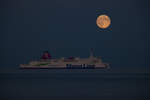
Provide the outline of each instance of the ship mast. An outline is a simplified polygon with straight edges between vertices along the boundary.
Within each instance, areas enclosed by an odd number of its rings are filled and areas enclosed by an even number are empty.
[[[90,58],[93,58],[94,57],[93,52],[93,48],[91,48],[90,51]]]

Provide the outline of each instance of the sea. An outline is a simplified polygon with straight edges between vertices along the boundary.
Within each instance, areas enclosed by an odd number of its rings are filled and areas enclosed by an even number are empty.
[[[3,67],[0,71],[0,100],[150,100],[150,72],[149,68],[144,68],[140,67],[140,68],[135,67],[131,68],[131,67],[126,68],[116,67],[108,69],[20,69],[16,67]]]

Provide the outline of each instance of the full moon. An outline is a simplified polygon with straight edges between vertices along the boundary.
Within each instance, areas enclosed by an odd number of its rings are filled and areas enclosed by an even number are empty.
[[[101,15],[97,17],[96,23],[99,28],[105,29],[109,27],[111,23],[111,22],[110,18],[106,15]]]

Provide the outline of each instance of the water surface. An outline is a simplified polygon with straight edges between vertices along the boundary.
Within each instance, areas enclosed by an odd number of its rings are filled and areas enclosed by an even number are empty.
[[[87,99],[91,100],[95,99],[100,100],[148,100],[150,99],[150,73],[146,72],[135,72],[125,71],[127,72],[119,71],[104,70],[88,69],[78,69],[70,70],[66,69],[56,70],[45,70],[47,69],[41,70],[43,69],[37,70],[25,70],[15,69],[17,70],[12,72],[8,71],[4,71],[0,73],[0,100],[51,100],[55,99],[59,100],[66,99],[70,100],[74,99],[76,100]]]

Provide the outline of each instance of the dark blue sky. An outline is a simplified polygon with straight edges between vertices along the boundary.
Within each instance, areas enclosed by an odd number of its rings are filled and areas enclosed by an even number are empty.
[[[149,13],[150,9],[148,0],[2,0],[1,3],[1,20],[0,41],[0,58],[0,66],[5,67],[12,67],[17,66],[21,63],[26,63],[31,60],[38,59],[41,55],[42,51],[49,50],[53,58],[65,56],[63,57],[73,56],[88,57],[90,48],[94,48],[94,52],[96,56],[100,56],[106,61],[111,63],[113,67],[129,67],[136,66],[143,67],[150,66],[150,49],[149,45],[150,39],[149,40],[150,34],[149,30],[150,26],[150,15]],[[111,25],[108,29],[104,30],[99,29],[96,25],[96,19],[99,14],[105,14],[109,15],[112,21]]]

